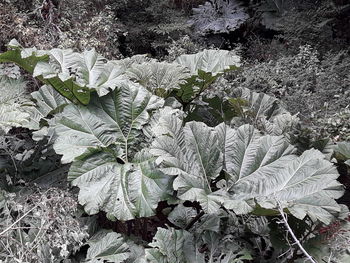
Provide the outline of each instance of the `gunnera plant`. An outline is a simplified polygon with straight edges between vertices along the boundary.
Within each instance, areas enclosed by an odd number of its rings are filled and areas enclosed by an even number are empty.
[[[209,0],[203,5],[198,6],[197,8],[193,8],[193,14],[190,23],[195,29],[199,34],[204,35],[208,34],[229,33],[239,28],[249,17],[247,13],[245,8],[240,1],[236,0]]]

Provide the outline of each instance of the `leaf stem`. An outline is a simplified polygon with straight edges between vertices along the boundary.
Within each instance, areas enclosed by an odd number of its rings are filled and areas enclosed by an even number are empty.
[[[198,214],[197,215],[193,220],[192,218],[192,221],[186,226],[185,230],[189,230],[204,214],[204,211],[202,211]]]
[[[297,244],[299,248],[302,252],[308,259],[309,261],[313,263],[317,263],[312,257],[304,248],[301,244],[300,242],[295,235],[292,229],[288,223],[286,216],[284,212],[280,203],[280,202],[277,201],[278,205],[278,209],[281,216],[284,224],[291,236],[295,243],[293,244]]]

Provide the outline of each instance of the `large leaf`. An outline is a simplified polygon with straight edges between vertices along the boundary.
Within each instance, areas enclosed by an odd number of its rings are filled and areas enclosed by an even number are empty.
[[[266,133],[270,135],[284,135],[289,140],[293,131],[300,121],[297,115],[291,115],[285,108],[282,102],[273,97],[263,93],[257,93],[245,88],[239,88],[233,92],[236,98],[229,98],[228,100],[236,113],[244,123],[248,123],[253,125]],[[235,118],[233,122],[237,122],[237,118]]]
[[[168,218],[169,221],[178,227],[185,229],[195,217],[197,214],[195,208],[191,207],[186,207],[182,204],[180,204],[177,206],[169,213]]]
[[[228,33],[237,29],[249,18],[249,16],[239,0],[232,0],[228,1],[222,0],[217,0],[213,1],[208,1],[203,4],[193,9],[193,14],[191,18],[190,22],[200,34],[204,35],[212,33],[216,34],[219,33]]]
[[[49,56],[46,51],[38,50],[34,48],[23,48],[17,41],[12,40],[9,45],[10,50],[1,54],[0,55],[0,62],[11,62],[15,63],[31,74],[33,74],[36,67],[38,63],[47,63],[49,60]],[[37,78],[44,83],[53,87],[61,94],[65,97],[74,102],[78,101],[84,104],[88,103],[90,99],[90,92],[76,84],[74,82],[71,78],[64,81],[57,77],[51,74],[51,76],[46,78],[38,75]],[[53,69],[50,67],[48,70],[50,73]],[[44,70],[42,68],[39,72]]]
[[[47,62],[43,61],[39,61],[35,66],[33,73],[34,77],[41,75],[44,79],[48,79],[58,76],[63,82],[71,78],[74,72],[72,69],[76,68],[77,64],[78,64],[79,58],[77,54],[72,51],[74,50],[69,49],[65,50],[59,49],[53,49],[49,51],[48,50],[47,55],[49,55],[49,59]]]
[[[37,91],[31,93],[32,98],[35,100],[36,106],[38,110],[41,114],[43,117],[47,117],[49,114],[53,114],[54,113],[65,105],[69,104],[69,101],[61,95],[53,88],[49,86],[45,85],[44,85]]]
[[[214,201],[215,197],[211,195],[211,181],[219,175],[222,167],[222,155],[219,148],[216,134],[213,128],[211,128],[202,123],[196,122],[187,123],[184,128],[180,119],[173,115],[169,115],[160,119],[158,126],[153,130],[157,137],[152,146],[151,153],[158,157],[157,162],[162,163],[164,172],[170,175],[178,175],[174,182],[174,189],[177,190],[178,197],[185,200],[199,201],[205,210],[209,212],[214,212],[219,208]]]
[[[124,73],[134,65],[151,62],[155,62],[156,60],[151,58],[146,55],[138,54],[139,55],[134,55],[134,56],[119,60],[113,60],[112,62],[123,70]]]
[[[350,166],[350,143],[348,142],[338,142],[334,150],[337,158],[346,162],[344,163]]]
[[[212,76],[215,76],[221,73],[223,73],[227,70],[234,68],[240,67],[240,57],[234,53],[230,51],[224,50],[205,50],[196,54],[186,55],[182,55],[177,58],[175,62],[189,69],[191,75],[198,75],[199,71],[202,71],[206,73],[211,73]]]
[[[290,137],[289,135],[298,124],[299,123],[299,119],[296,115],[292,115],[289,113],[282,113],[272,118],[272,120],[265,120],[263,123],[263,127],[267,134],[277,136],[281,135],[285,135],[288,139]]]
[[[55,127],[57,138],[53,147],[57,153],[63,154],[62,162],[73,162],[68,177],[74,184],[80,188],[79,199],[80,204],[84,205],[86,213],[93,214],[104,210],[110,219],[128,220],[138,217],[146,217],[154,215],[158,203],[166,198],[169,186],[169,178],[155,167],[154,158],[145,151],[141,151],[144,146],[140,142],[139,138],[144,136],[142,129],[149,121],[153,110],[157,109],[163,105],[163,100],[155,96],[139,85],[125,83],[112,92],[102,97],[94,97],[90,104],[86,106],[71,104],[65,107]]]
[[[157,232],[152,243],[148,245],[153,248],[149,249],[146,249],[146,256],[147,262],[177,263],[184,262],[188,262],[185,255],[186,243],[191,241],[193,238],[189,232],[181,230],[158,228]]]
[[[22,126],[34,130],[39,130],[41,127],[41,120],[49,121],[48,118],[50,114],[54,114],[62,110],[66,105],[70,103],[68,99],[59,94],[52,86],[44,85],[37,91],[31,93],[31,97],[36,102],[24,107],[25,111],[29,114],[29,121]]]
[[[183,102],[187,102],[191,101],[194,97],[202,92],[206,89],[221,75],[225,72],[229,70],[235,69],[240,66],[240,57],[234,53],[229,51],[223,50],[205,50],[196,54],[188,55],[182,55],[177,58],[175,62],[188,69],[190,73],[191,77],[187,79],[185,83],[180,85],[181,89],[178,91],[177,95],[181,98]]]
[[[1,114],[0,121],[2,130],[6,132],[12,127],[24,127],[33,130],[38,130],[41,128],[40,121],[43,119],[47,120],[48,115],[55,113],[69,103],[69,101],[53,89],[52,87],[45,85],[35,92],[31,93],[31,96],[25,92],[26,83],[20,79],[11,79],[0,75],[0,88],[1,94],[5,94],[0,99],[0,110]]]
[[[159,96],[164,97],[168,96],[171,91],[175,90],[180,89],[180,84],[184,84],[186,79],[190,77],[187,69],[175,63],[157,62],[153,61],[153,62],[144,63],[140,64],[133,64],[127,71],[127,75],[132,79],[138,82],[144,86],[153,93]]]
[[[302,219],[307,215],[314,220],[319,220],[328,224],[340,210],[340,206],[334,201],[343,194],[343,187],[337,181],[338,174],[333,164],[326,160],[324,155],[316,150],[305,151],[301,157],[295,155],[296,149],[282,136],[261,135],[253,126],[244,125],[235,130],[221,124],[214,130],[202,124],[194,122],[188,123],[183,128],[181,120],[173,116],[167,117],[162,120],[156,130],[157,138],[153,144],[151,152],[158,157],[157,161],[162,164],[166,173],[177,176],[174,182],[174,189],[178,191],[178,198],[185,200],[198,201],[206,212],[215,213],[221,205],[238,213],[243,214],[255,211],[264,214],[273,214],[280,208],[286,209],[298,218]],[[216,182],[222,167],[226,170],[226,176]],[[222,147],[222,155],[217,153],[218,147]],[[262,212],[259,206],[267,210]]]
[[[23,80],[19,79],[12,79],[4,76],[0,76],[0,132],[6,133],[13,127],[19,127],[23,126],[29,122],[30,117],[29,113],[25,109],[24,105],[31,105],[28,94],[25,94],[25,88],[26,84]]]
[[[166,199],[169,186],[169,177],[164,174],[155,167],[154,160],[155,158],[143,151],[136,155],[132,162],[122,165],[118,163],[115,157],[109,153],[97,151],[91,151],[90,154],[83,155],[76,160],[71,167],[69,173],[69,179],[74,181],[72,183],[80,188],[79,199],[80,204],[85,205],[85,211],[90,214],[95,214],[101,210],[106,212],[108,218],[122,220],[129,220],[138,217],[148,217],[154,215],[159,202]]]
[[[119,233],[103,231],[100,231],[93,236],[88,242],[89,246],[90,246],[87,252],[86,258],[86,262],[93,263],[104,262],[117,263],[121,263],[128,259],[130,255],[130,250],[128,245],[123,237]]]
[[[36,66],[33,73],[34,76],[41,76],[45,79],[49,79],[57,76],[62,81],[67,81],[71,79],[73,84],[85,89],[95,89],[100,96],[106,95],[111,90],[115,89],[116,86],[128,80],[127,79],[121,67],[116,66],[113,62],[108,62],[93,49],[82,53],[83,54],[75,53],[70,50],[53,49],[48,52],[51,61],[45,62],[40,61]]]
[[[188,263],[192,262],[201,263],[219,263],[242,262],[245,260],[253,260],[248,250],[242,249],[238,242],[232,238],[232,235],[222,235],[209,230],[202,233],[195,232],[193,233],[183,230],[167,229],[159,228],[152,243],[148,244],[153,248],[146,249],[146,258],[147,262],[178,263]]]
[[[128,80],[125,74],[125,68],[112,61],[108,62],[103,57],[96,53],[94,49],[81,53],[76,53],[69,49],[54,49],[47,51],[43,51],[32,48],[28,49],[24,48],[16,41],[13,41],[9,44],[10,50],[4,53],[0,54],[0,62],[14,62],[36,77],[44,83],[53,87],[60,93],[67,98],[73,101],[77,100],[84,104],[88,104],[91,91],[96,90],[99,96],[106,95],[109,91],[114,89],[119,85]]]
[[[247,101],[248,110],[241,110],[247,118],[252,118],[253,124],[257,121],[262,118],[269,120],[273,119],[275,116],[279,116],[281,114],[288,113],[283,106],[281,102],[277,99],[266,94],[262,93],[258,93],[250,90],[246,88],[241,88],[234,91],[234,95],[243,99]]]
[[[112,144],[119,145],[123,150],[125,154],[123,158],[124,162],[127,162],[130,149],[135,143],[138,136],[142,134],[141,128],[148,122],[150,117],[149,112],[154,109],[159,108],[164,103],[161,99],[155,96],[140,86],[132,83],[124,83],[112,92],[102,97],[94,97],[90,104],[86,106],[71,104],[64,108],[61,119],[59,120],[55,130],[58,136],[54,146],[56,152],[63,155],[62,162],[66,163],[74,160],[74,158],[82,154],[89,148],[96,148],[100,147],[105,148]]]
[[[256,203],[267,209],[287,208],[296,217],[302,219],[308,214],[313,220],[319,220],[328,224],[332,219],[334,214],[340,212],[340,207],[334,199],[339,198],[343,193],[342,185],[336,180],[339,175],[333,164],[328,161],[322,153],[316,150],[305,151],[300,157],[294,155],[295,149],[281,136],[261,136],[252,126],[246,125],[237,129],[235,134],[225,146],[225,160],[227,172],[230,176],[227,181],[227,187],[229,198],[224,205],[238,213],[247,213],[256,208]]]
[[[231,176],[229,180],[231,184],[235,184],[248,176],[252,175],[253,177],[261,172],[263,175],[266,169],[276,169],[280,168],[281,164],[294,159],[294,155],[295,149],[281,137],[273,136],[261,136],[258,130],[256,130],[253,126],[245,125],[239,128],[235,131],[234,135],[229,138],[226,138],[225,151],[225,162],[226,170]],[[228,131],[227,134],[232,134],[232,131]]]

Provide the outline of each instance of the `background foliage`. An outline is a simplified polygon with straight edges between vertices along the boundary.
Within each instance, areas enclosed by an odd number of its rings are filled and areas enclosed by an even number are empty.
[[[174,0],[82,1],[49,0],[39,1],[6,0],[0,3],[0,187],[0,261],[51,262],[304,262],[348,262],[349,232],[349,126],[349,4],[345,1],[272,1],[268,0],[248,1],[231,0],[189,1]]]

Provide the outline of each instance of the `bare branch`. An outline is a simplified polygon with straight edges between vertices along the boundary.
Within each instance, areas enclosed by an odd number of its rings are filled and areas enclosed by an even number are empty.
[[[312,257],[304,248],[301,244],[300,242],[295,235],[293,231],[288,223],[287,218],[279,202],[277,200],[279,212],[282,218],[284,224],[291,236],[295,243],[294,244],[298,245],[299,248],[302,252],[308,259],[309,261],[313,263],[318,263]]]
[[[1,236],[11,229],[12,229],[12,227],[16,225],[19,222],[32,211],[35,209],[35,205],[33,208],[28,211],[24,214],[18,219],[8,227],[0,233],[0,237]]]

